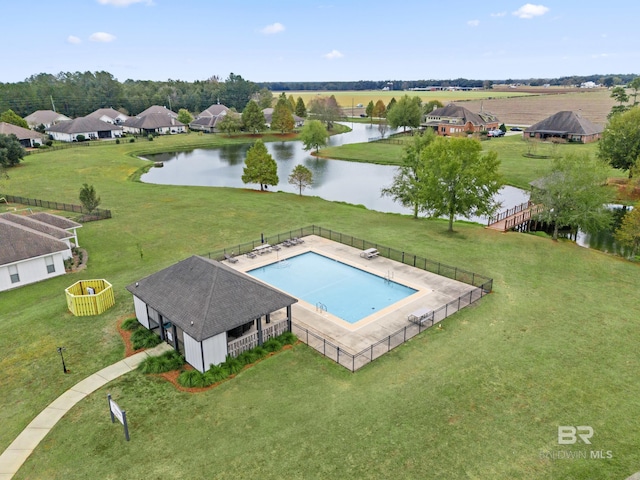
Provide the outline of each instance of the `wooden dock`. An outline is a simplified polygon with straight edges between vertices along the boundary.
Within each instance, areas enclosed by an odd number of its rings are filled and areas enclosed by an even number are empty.
[[[487,224],[487,228],[493,229],[499,231],[504,232],[512,230],[528,231],[529,224],[533,215],[537,213],[541,210],[541,206],[535,205],[529,201],[503,211],[493,217],[490,217]]]

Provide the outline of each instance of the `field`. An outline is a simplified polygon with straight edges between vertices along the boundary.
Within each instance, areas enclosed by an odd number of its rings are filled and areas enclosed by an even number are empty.
[[[0,294],[0,367],[3,377],[0,393],[0,451],[5,448],[37,413],[74,383],[123,357],[124,347],[115,327],[118,319],[133,312],[133,303],[125,285],[186,257],[313,223],[494,277],[494,293],[445,321],[442,330],[433,328],[353,374],[301,344],[264,361],[214,389],[198,394],[181,393],[163,379],[134,372],[114,381],[75,406],[52,430],[17,474],[16,479],[157,478],[404,478],[563,478],[624,478],[640,468],[639,433],[633,419],[640,416],[639,368],[640,310],[637,300],[640,278],[638,265],[566,242],[525,234],[502,234],[468,223],[455,224],[456,233],[448,235],[446,222],[376,212],[307,196],[240,189],[148,185],[135,180],[146,163],[134,156],[147,150],[169,151],[241,140],[191,134],[138,143],[77,148],[28,156],[20,167],[10,170],[5,192],[76,204],[81,184],[93,184],[113,219],[85,224],[79,232],[80,243],[90,253],[87,270]],[[64,288],[79,279],[104,278],[114,284],[116,307],[97,317],[74,317],[65,309]],[[595,431],[591,444],[557,445],[559,425],[590,425]],[[124,442],[121,426],[110,424],[105,398],[109,392],[127,412],[132,442]],[[586,458],[566,459],[550,458],[559,451],[586,452]],[[65,345],[68,375],[63,375],[56,346]],[[611,452],[612,458],[591,459],[591,451]]]
[[[334,95],[346,115],[359,116],[366,109],[354,107],[358,104],[367,105],[369,101],[381,100],[387,105],[393,96],[397,99],[404,95],[418,96],[425,102],[436,99],[445,104],[452,102],[459,104],[474,112],[487,111],[496,115],[500,121],[508,125],[531,125],[559,111],[568,110],[579,111],[584,117],[593,122],[602,125],[606,124],[607,116],[615,102],[610,97],[610,91],[606,89],[597,89],[525,87],[511,88],[497,87],[491,90],[467,91],[435,91],[431,92],[395,91],[312,92],[308,91],[294,92],[285,92],[295,98],[302,97],[306,105],[313,97]]]

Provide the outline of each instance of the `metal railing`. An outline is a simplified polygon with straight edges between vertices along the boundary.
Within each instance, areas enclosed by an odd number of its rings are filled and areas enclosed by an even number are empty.
[[[494,216],[489,217],[487,225],[491,225],[523,211],[527,209],[532,205],[531,201],[528,201],[521,204],[501,212]]]
[[[78,220],[85,222],[112,218],[111,210],[95,209],[91,212],[88,212],[83,206],[37,199],[28,198],[5,194],[0,194],[0,196],[10,203],[16,203],[24,205],[40,207],[56,210],[68,211],[83,214]]]

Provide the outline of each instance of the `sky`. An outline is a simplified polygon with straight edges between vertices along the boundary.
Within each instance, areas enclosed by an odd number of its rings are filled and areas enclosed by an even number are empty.
[[[455,79],[502,80],[510,79],[549,78],[577,75],[640,73],[640,29],[636,28],[640,12],[639,0],[619,0],[611,3],[593,0],[544,0],[532,3],[515,0],[469,1],[404,0],[400,2],[372,0],[270,0],[33,0],[29,2],[8,2],[2,7],[4,48],[0,49],[0,83],[17,82],[40,73],[107,71],[119,80],[204,80],[215,75],[225,80],[231,72],[253,82]]]

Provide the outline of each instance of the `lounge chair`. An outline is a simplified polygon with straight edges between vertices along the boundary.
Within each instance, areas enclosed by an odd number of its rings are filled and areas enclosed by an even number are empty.
[[[292,246],[292,243],[288,240],[286,240],[282,242],[282,244],[283,246],[288,248],[288,247]]]
[[[304,240],[300,238],[296,237],[293,238],[293,239],[296,243],[300,244],[304,243]]]
[[[360,253],[360,256],[363,258],[369,259],[369,260],[378,256],[379,252],[374,248],[370,248],[366,250],[365,250]]]
[[[237,263],[239,259],[235,258],[229,254],[225,254],[224,256],[226,260],[230,262],[231,263]]]
[[[281,247],[278,245],[273,245],[272,248],[273,250],[277,251],[281,250]]]
[[[247,252],[246,255],[249,258],[256,258],[256,254],[252,252]]]

